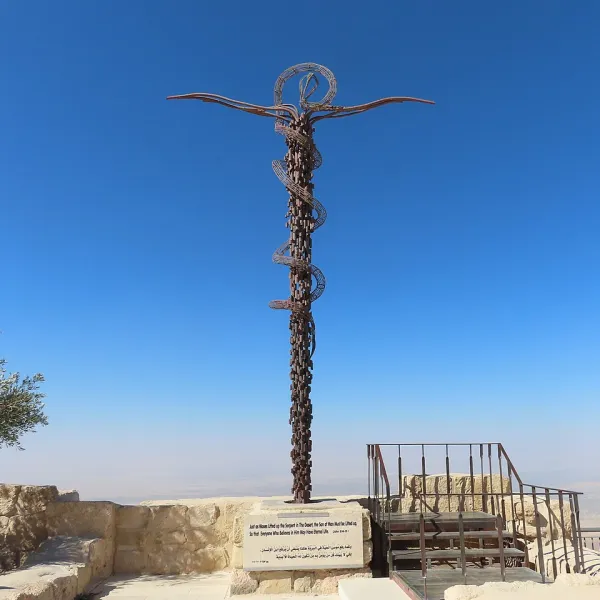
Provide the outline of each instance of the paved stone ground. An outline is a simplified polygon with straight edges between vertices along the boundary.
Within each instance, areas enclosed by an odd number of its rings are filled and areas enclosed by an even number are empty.
[[[226,572],[212,574],[183,576],[118,576],[112,577],[100,583],[90,586],[89,591],[94,593],[93,600],[105,599],[122,600],[180,600],[184,598],[191,600],[223,600],[228,597],[229,580],[230,574]],[[322,600],[339,600],[339,595],[315,596],[296,594],[292,595],[252,595],[247,597],[253,600],[297,600],[301,598],[318,598]],[[235,597],[243,600],[243,596]]]

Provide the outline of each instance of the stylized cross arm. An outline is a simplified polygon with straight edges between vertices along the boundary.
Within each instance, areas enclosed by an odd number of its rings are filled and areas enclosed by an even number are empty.
[[[190,94],[168,96],[166,100],[182,100],[191,99],[198,100],[209,103],[216,103],[227,107],[262,116],[272,117],[284,120],[290,120],[297,117],[298,113],[296,107],[292,105],[280,104],[282,105],[268,106],[258,105],[244,102],[228,98],[220,95],[208,93],[188,93]]]
[[[319,108],[326,114],[318,114],[311,118],[311,122],[316,122],[323,119],[338,118],[359,114],[378,107],[394,103],[413,102],[429,104],[435,104],[434,101],[410,97],[388,97],[364,104],[352,106],[332,106]]]

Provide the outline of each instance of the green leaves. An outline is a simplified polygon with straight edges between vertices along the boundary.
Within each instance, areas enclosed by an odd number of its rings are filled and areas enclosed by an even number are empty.
[[[38,425],[44,426],[49,423],[43,411],[45,405],[42,401],[46,394],[39,392],[39,384],[44,382],[44,376],[38,373],[32,376],[26,376],[22,380],[19,373],[8,374],[5,367],[6,363],[5,359],[0,359],[0,448],[4,446],[8,447],[12,446],[23,450],[18,441],[24,434],[35,430]]]

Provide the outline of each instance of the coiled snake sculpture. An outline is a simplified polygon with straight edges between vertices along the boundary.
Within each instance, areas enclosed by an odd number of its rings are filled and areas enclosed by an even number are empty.
[[[315,325],[311,310],[312,303],[322,295],[326,284],[322,271],[312,263],[312,233],[323,225],[327,216],[325,208],[313,195],[312,173],[322,165],[322,158],[313,141],[314,124],[321,120],[356,115],[389,103],[416,102],[434,104],[430,101],[408,97],[391,97],[356,106],[333,106],[332,102],[337,93],[337,82],[332,72],[325,67],[314,63],[303,63],[287,69],[277,79],[274,90],[274,104],[270,106],[252,104],[209,93],[195,93],[168,97],[168,99],[195,99],[210,103],[215,103],[253,114],[274,118],[276,132],[284,136],[288,150],[284,159],[272,161],[273,170],[289,193],[287,220],[286,226],[290,229],[290,238],[275,251],[272,261],[290,268],[290,297],[285,300],[274,300],[269,303],[270,308],[291,310],[290,324],[291,340],[290,374],[292,403],[290,417],[292,428],[292,472],[294,480],[292,490],[295,502],[305,503],[310,501],[311,483],[311,439],[312,407],[310,396],[310,387],[312,380],[312,358],[316,346]],[[299,107],[283,102],[283,90],[288,79],[306,72],[300,81]],[[310,100],[319,86],[319,75],[327,81],[328,88],[320,101]]]

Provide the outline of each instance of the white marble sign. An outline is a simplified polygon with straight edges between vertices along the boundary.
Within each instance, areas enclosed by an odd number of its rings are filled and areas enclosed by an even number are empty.
[[[248,571],[271,570],[307,570],[363,568],[363,547],[362,514],[357,511],[336,511],[329,512],[285,513],[250,514],[246,516],[244,527],[243,560],[244,569]]]

